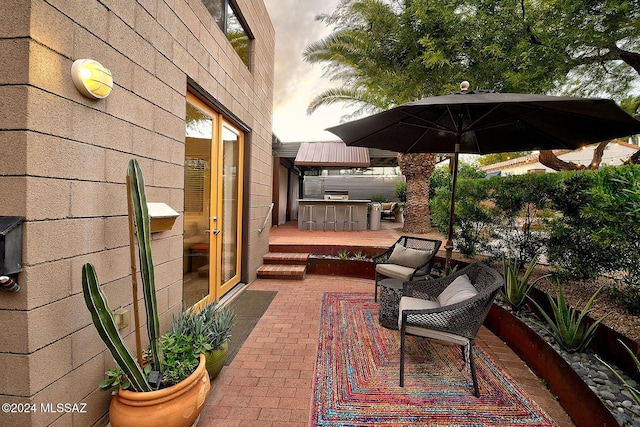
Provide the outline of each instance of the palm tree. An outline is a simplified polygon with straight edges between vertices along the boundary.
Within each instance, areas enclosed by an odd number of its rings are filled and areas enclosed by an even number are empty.
[[[329,79],[342,82],[342,87],[325,90],[313,98],[307,112],[311,114],[320,106],[342,103],[361,107],[346,119],[359,115],[375,113],[407,102],[446,91],[450,87],[440,82],[451,81],[450,67],[445,70],[435,62],[428,66],[423,59],[425,48],[420,41],[429,31],[411,19],[407,9],[395,10],[393,4],[378,0],[344,1],[333,14],[321,16],[322,20],[336,28],[334,32],[325,38],[309,45],[303,55],[305,60],[312,63],[326,63],[325,74]],[[429,179],[435,168],[436,156],[432,154],[399,155],[398,163],[407,181],[404,232],[423,233],[430,230],[429,189]],[[389,141],[389,149],[393,150],[393,141]]]

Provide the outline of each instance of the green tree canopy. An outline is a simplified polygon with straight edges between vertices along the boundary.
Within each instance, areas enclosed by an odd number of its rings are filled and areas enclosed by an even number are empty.
[[[621,101],[634,99],[633,88],[640,88],[640,0],[511,0],[495,1],[473,0],[343,0],[334,12],[318,18],[334,29],[330,35],[309,45],[302,55],[307,62],[325,64],[325,75],[332,80],[340,82],[341,86],[323,91],[311,101],[308,109],[311,114],[320,106],[341,103],[360,106],[353,115],[372,113],[421,98],[456,91],[461,80],[469,80],[474,88],[492,89],[501,92],[528,93],[569,93],[583,95],[605,95]],[[407,221],[411,223],[428,213],[428,187],[416,183],[427,181],[435,164],[434,158],[411,155],[399,159],[407,178]],[[420,232],[417,228],[408,227],[405,221],[405,231]],[[553,152],[548,151],[545,158],[554,158]]]
[[[529,155],[533,152],[531,151],[520,151],[522,152],[500,153],[496,153],[484,155],[477,158],[477,161],[480,166],[486,166],[497,163]]]
[[[473,87],[491,89],[502,92],[531,93],[561,92],[582,95],[603,95],[622,101],[638,89],[640,82],[640,0],[599,0],[595,1],[551,0],[543,2],[527,0],[491,2],[475,0],[344,0],[333,13],[320,16],[321,20],[335,29],[331,35],[308,46],[304,53],[305,60],[315,63],[325,63],[327,76],[342,83],[342,87],[324,92],[316,97],[309,108],[311,112],[320,105],[338,102],[352,102],[373,110],[384,109],[426,96],[443,94],[457,89],[460,81],[469,80]]]

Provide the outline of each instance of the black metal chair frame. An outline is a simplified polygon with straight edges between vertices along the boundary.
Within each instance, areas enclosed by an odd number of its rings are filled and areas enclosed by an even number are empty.
[[[415,269],[409,278],[410,282],[417,276],[428,276],[431,271],[435,257],[442,243],[440,240],[437,240],[422,238],[407,236],[401,236],[391,247],[384,251],[373,256],[372,259],[376,266],[379,264],[385,263],[393,252],[396,245],[401,245],[407,248],[429,251],[433,252],[432,256],[428,258],[424,264]],[[376,268],[375,277],[374,302],[377,301],[379,283],[380,279],[388,277],[378,273]]]
[[[450,333],[468,340],[467,346],[462,346],[462,353],[465,363],[468,358],[473,382],[475,397],[480,397],[473,357],[474,340],[488,313],[498,292],[503,284],[503,277],[495,270],[482,263],[474,263],[462,269],[451,275],[438,279],[424,281],[404,282],[403,295],[426,299],[438,296],[456,277],[466,274],[478,292],[476,296],[458,303],[433,309],[417,310],[403,310],[401,314],[401,323],[400,386],[404,387],[404,368],[406,329],[408,325],[426,329]]]

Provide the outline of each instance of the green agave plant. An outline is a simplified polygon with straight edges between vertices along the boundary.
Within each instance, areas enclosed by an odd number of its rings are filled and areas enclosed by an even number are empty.
[[[588,313],[591,311],[591,307],[602,288],[598,289],[587,302],[581,311],[567,305],[562,286],[559,282],[556,284],[557,302],[549,295],[547,295],[553,313],[553,319],[532,299],[528,297],[538,310],[549,326],[548,328],[540,324],[538,325],[544,329],[552,335],[562,348],[569,352],[581,352],[585,350],[595,335],[596,330],[599,325],[609,314],[603,316],[589,325],[587,318]]]
[[[537,254],[530,262],[521,280],[518,277],[521,267],[520,262],[516,259],[512,259],[507,257],[503,257],[503,269],[504,285],[500,292],[501,297],[511,306],[513,311],[517,312],[523,307],[527,299],[527,296],[530,290],[537,281],[549,276],[545,275],[537,278],[529,284],[530,277],[534,270],[538,262]]]
[[[224,308],[218,308],[213,317],[212,325],[211,329],[212,333],[210,336],[210,342],[214,350],[222,347],[225,342],[228,342],[231,338],[231,331],[235,323],[236,316],[234,311]]]
[[[640,405],[640,389],[632,386],[623,378],[618,373],[613,367],[603,360],[598,356],[595,357],[602,363],[610,370],[629,392],[637,404]],[[637,356],[622,340],[618,340],[625,349],[629,354],[634,362],[640,372],[640,361]],[[638,415],[640,415],[636,412],[632,411]]]
[[[172,332],[176,334],[187,335],[203,335],[211,346],[212,351],[218,349],[231,338],[231,330],[235,323],[236,316],[234,311],[223,307],[219,307],[217,303],[213,302],[204,306],[199,310],[195,310],[191,308],[182,311],[173,317],[172,326]]]

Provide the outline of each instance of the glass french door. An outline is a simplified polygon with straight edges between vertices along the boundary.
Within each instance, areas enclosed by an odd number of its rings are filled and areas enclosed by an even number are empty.
[[[242,186],[243,133],[219,113],[192,94],[187,94],[185,144],[184,214],[183,301],[188,307],[204,300],[218,300],[240,281],[242,237]]]

